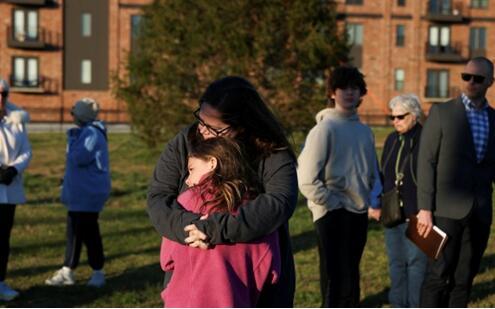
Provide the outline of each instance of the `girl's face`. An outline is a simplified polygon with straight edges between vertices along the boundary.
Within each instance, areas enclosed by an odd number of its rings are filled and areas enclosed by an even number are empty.
[[[344,89],[337,88],[333,96],[336,104],[335,108],[341,111],[353,111],[357,106],[360,99],[361,99],[361,95],[359,87],[351,86]]]
[[[198,130],[205,140],[206,139],[222,136],[227,137],[235,137],[237,131],[227,124],[221,120],[221,113],[217,109],[206,103],[202,103],[200,109],[193,114],[199,122],[198,126]]]
[[[194,157],[189,157],[188,162],[188,167],[189,175],[185,181],[187,186],[190,187],[199,184],[200,180],[207,174],[212,172],[216,169],[217,161],[214,157],[210,157],[206,160]]]

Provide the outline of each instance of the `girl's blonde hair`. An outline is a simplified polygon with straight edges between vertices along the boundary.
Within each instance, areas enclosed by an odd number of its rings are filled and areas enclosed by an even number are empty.
[[[207,160],[212,157],[217,160],[217,165],[214,171],[204,179],[202,183],[211,182],[212,186],[205,186],[201,190],[201,195],[212,194],[213,198],[204,199],[202,207],[203,209],[207,206],[211,207],[210,212],[214,211],[219,212],[235,212],[243,200],[256,192],[256,178],[248,163],[244,158],[243,152],[240,147],[234,140],[224,137],[216,137],[196,142],[192,145],[188,156],[203,160]]]

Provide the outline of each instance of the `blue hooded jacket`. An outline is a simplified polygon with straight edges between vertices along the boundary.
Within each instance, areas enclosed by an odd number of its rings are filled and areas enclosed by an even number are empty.
[[[95,121],[86,124],[81,127],[69,129],[67,134],[66,166],[61,199],[69,211],[90,212],[100,212],[109,196],[111,187],[108,147],[106,133],[106,129],[103,123],[99,121]]]

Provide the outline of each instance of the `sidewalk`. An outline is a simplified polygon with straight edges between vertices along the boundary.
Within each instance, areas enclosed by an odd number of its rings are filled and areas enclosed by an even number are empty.
[[[67,123],[65,124],[56,123],[27,123],[27,129],[29,133],[36,133],[55,132],[59,132],[64,133],[70,128],[76,125]],[[130,133],[131,129],[129,124],[106,124],[108,133]]]

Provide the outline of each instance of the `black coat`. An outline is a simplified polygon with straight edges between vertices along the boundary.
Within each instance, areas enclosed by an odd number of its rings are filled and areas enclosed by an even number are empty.
[[[403,183],[399,188],[400,196],[404,206],[404,212],[406,216],[414,215],[418,212],[417,203],[417,183],[416,179],[417,175],[416,171],[420,137],[422,128],[419,123],[404,134],[404,146],[400,157],[399,168],[403,167],[404,178]],[[400,147],[399,134],[393,131],[387,138],[384,145],[381,161],[381,165],[383,180],[383,188],[384,192],[394,189],[396,176],[395,168]]]
[[[453,219],[461,219],[468,216],[475,202],[480,206],[476,208],[478,218],[491,222],[492,214],[492,184],[495,174],[495,112],[492,107],[488,107],[489,133],[487,149],[483,160],[479,164],[477,161],[473,138],[464,105],[460,97],[444,103],[433,105],[423,129],[418,160],[418,208],[432,211],[437,216]]]

